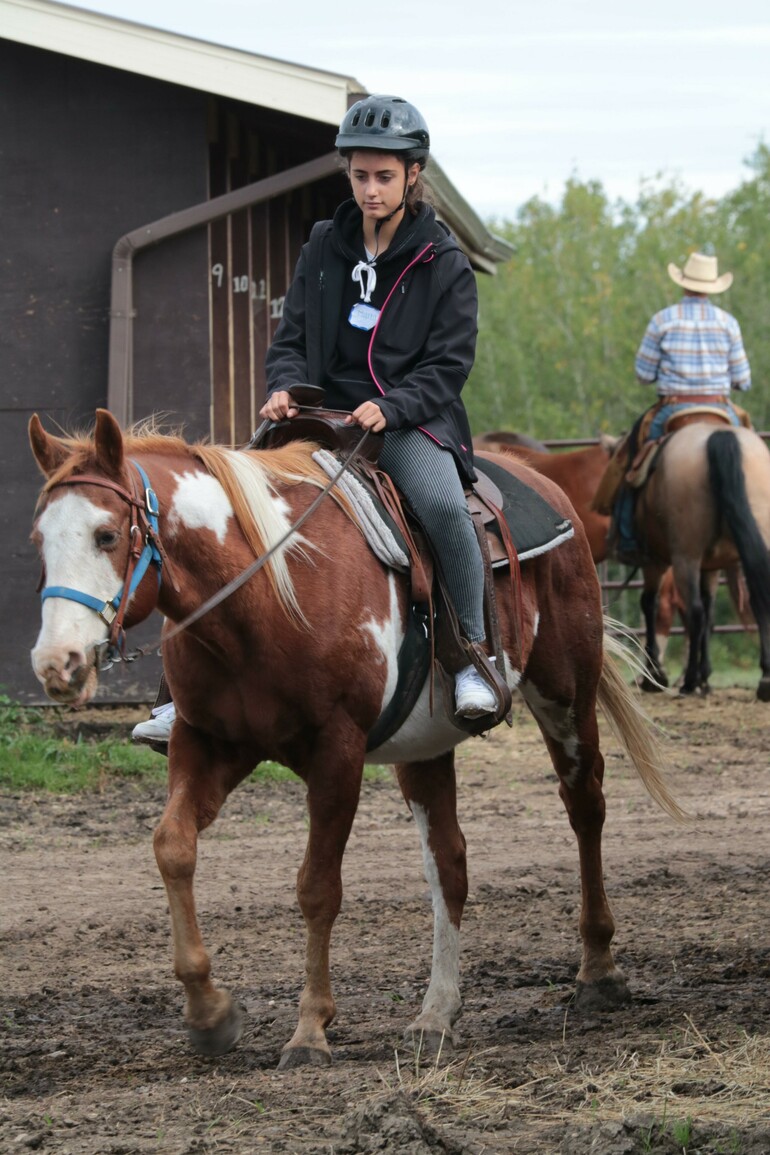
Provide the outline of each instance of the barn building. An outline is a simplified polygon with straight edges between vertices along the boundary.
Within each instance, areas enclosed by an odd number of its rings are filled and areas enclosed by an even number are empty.
[[[357,80],[215,45],[44,0],[0,0],[0,196],[4,235],[0,297],[0,388],[4,413],[0,435],[6,497],[3,508],[1,693],[29,703],[43,700],[28,660],[38,627],[37,564],[28,536],[40,480],[28,449],[26,425],[35,410],[50,430],[87,427],[97,406],[108,406],[125,426],[155,413],[191,437],[208,436],[219,443],[244,444],[255,427],[264,392],[263,361],[301,245],[315,220],[330,215],[349,190],[333,149],[336,129],[347,107],[367,91]],[[511,254],[508,246],[489,232],[432,159],[426,175],[439,215],[449,224],[478,272],[490,273]],[[103,682],[99,700],[147,700],[160,670],[157,658],[112,671]],[[136,642],[158,635],[158,618],[136,633]]]

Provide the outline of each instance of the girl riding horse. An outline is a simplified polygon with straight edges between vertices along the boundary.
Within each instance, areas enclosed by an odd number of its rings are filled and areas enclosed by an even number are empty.
[[[291,388],[308,383],[324,388],[326,407],[348,412],[348,423],[385,435],[379,463],[406,497],[430,541],[465,638],[477,659],[455,672],[456,712],[467,719],[495,712],[499,704],[493,679],[484,677],[483,646],[486,640],[483,601],[484,575],[481,552],[464,495],[464,485],[475,480],[471,434],[461,393],[474,361],[477,326],[477,293],[474,273],[466,256],[426,202],[421,175],[430,153],[429,129],[418,109],[399,97],[370,95],[350,107],[341,124],[335,143],[347,170],[353,196],[340,205],[333,220],[316,223],[303,249],[285,299],[282,318],[266,357],[268,396],[259,415],[273,422],[294,418],[299,410]],[[134,729],[134,740],[158,741],[168,737],[174,714],[171,705]]]

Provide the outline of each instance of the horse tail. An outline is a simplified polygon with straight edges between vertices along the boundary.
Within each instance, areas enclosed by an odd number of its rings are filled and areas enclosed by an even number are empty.
[[[716,507],[738,551],[749,591],[751,606],[757,619],[770,617],[770,552],[762,536],[749,502],[743,468],[740,441],[731,431],[719,430],[709,437],[706,447],[710,486]]]
[[[641,668],[632,651],[616,637],[605,629],[604,640],[603,664],[598,690],[598,705],[635,768],[648,792],[656,803],[678,822],[686,822],[690,818],[679,805],[665,783],[662,768],[665,759],[655,732],[655,724],[639,705],[624,678],[616,658],[624,660],[635,669]]]

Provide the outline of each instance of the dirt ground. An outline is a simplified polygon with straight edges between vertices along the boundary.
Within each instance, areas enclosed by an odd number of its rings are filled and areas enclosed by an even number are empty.
[[[400,1038],[420,1007],[431,959],[431,912],[414,825],[388,775],[367,782],[345,863],[345,899],[333,942],[332,964],[339,1016],[328,1032],[335,1059],[330,1069],[276,1071],[280,1048],[292,1033],[303,976],[303,929],[293,889],[307,831],[301,782],[247,784],[236,793],[201,845],[197,879],[198,910],[217,982],[230,988],[247,1010],[247,1025],[237,1049],[221,1059],[196,1058],[185,1039],[180,988],[171,971],[167,907],[152,853],[151,833],[163,806],[163,790],[123,782],[86,797],[4,795],[0,820],[3,980],[0,1151],[96,1155],[289,1152],[320,1155],[534,1152],[559,1155],[696,1152],[770,1153],[770,707],[756,703],[749,689],[725,689],[707,699],[645,698],[643,705],[664,728],[671,787],[695,820],[679,827],[653,804],[607,734],[605,874],[617,925],[615,951],[635,994],[633,1005],[613,1013],[581,1015],[570,1004],[579,956],[577,854],[544,748],[527,713],[517,709],[514,726],[468,742],[459,752],[461,821],[468,841],[470,893],[463,930],[461,1040],[450,1063],[419,1063]]]

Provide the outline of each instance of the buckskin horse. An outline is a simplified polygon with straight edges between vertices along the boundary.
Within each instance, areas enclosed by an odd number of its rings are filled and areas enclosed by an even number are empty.
[[[509,453],[518,457],[560,486],[569,498],[585,529],[594,561],[598,565],[608,557],[608,535],[611,518],[594,510],[592,502],[612,452],[621,438],[601,435],[597,444],[571,451],[550,453],[544,443],[515,432],[495,431],[477,435],[473,440],[474,448],[496,453]],[[686,604],[676,588],[673,572],[669,567],[660,579],[654,606],[654,632],[658,658],[655,668],[657,676],[642,678],[640,684],[644,690],[657,691],[667,684],[662,664],[674,621],[677,614],[687,625]],[[748,594],[740,565],[727,567],[726,574],[729,594],[743,627],[751,626],[754,620],[748,605]]]
[[[425,873],[433,893],[434,936],[432,973],[422,1007],[406,1034],[429,1045],[450,1039],[459,1008],[459,929],[467,891],[466,846],[457,820],[454,749],[467,735],[451,722],[438,680],[433,710],[428,676],[412,714],[387,743],[369,751],[366,739],[395,690],[397,656],[409,608],[406,577],[379,562],[342,504],[323,499],[297,534],[242,586],[188,628],[168,637],[187,615],[246,568],[310,508],[326,478],[304,443],[253,452],[198,445],[161,434],[125,435],[108,411],[98,410],[93,437],[59,438],[47,434],[36,414],[30,421],[30,442],[45,479],[33,532],[44,565],[42,627],[32,654],[33,668],[52,700],[81,707],[95,693],[107,628],[98,611],[126,605],[125,627],[144,619],[156,606],[165,617],[164,667],[178,712],[169,743],[167,804],[154,836],[154,851],[169,899],[175,971],[186,992],[186,1020],[193,1046],[202,1054],[222,1054],[235,1045],[241,1030],[241,1012],[228,992],[215,986],[195,912],[193,889],[198,834],[213,822],[229,793],[264,759],[274,759],[293,769],[306,783],[309,820],[307,848],[297,879],[298,900],[306,925],[306,978],[296,1031],[281,1052],[282,1067],[332,1061],[325,1031],[335,1014],[329,969],[330,934],[342,901],[341,860],[355,814],[365,761],[391,763],[421,838]],[[629,1000],[628,987],[611,954],[614,923],[604,890],[600,841],[605,812],[597,703],[611,722],[650,794],[674,815],[679,811],[660,774],[655,741],[610,652],[596,575],[585,536],[578,526],[572,539],[522,564],[515,613],[510,603],[511,575],[497,572],[507,682],[521,693],[542,732],[578,844],[582,898],[579,925],[583,946],[576,1000],[585,1007],[607,1008]],[[499,464],[518,475],[567,518],[573,513],[562,492],[521,463],[502,457]],[[149,546],[152,555],[143,575],[141,556]]]
[[[636,531],[644,553],[642,607],[645,623],[648,670],[654,681],[665,682],[654,627],[656,597],[661,579],[669,564],[673,567],[675,583],[684,604],[689,650],[681,692],[707,692],[711,670],[709,644],[718,571],[741,563],[759,636],[761,677],[757,689],[757,699],[770,702],[770,454],[763,440],[754,431],[741,427],[722,427],[700,419],[675,430],[661,445],[648,481],[638,494],[635,513]]]

